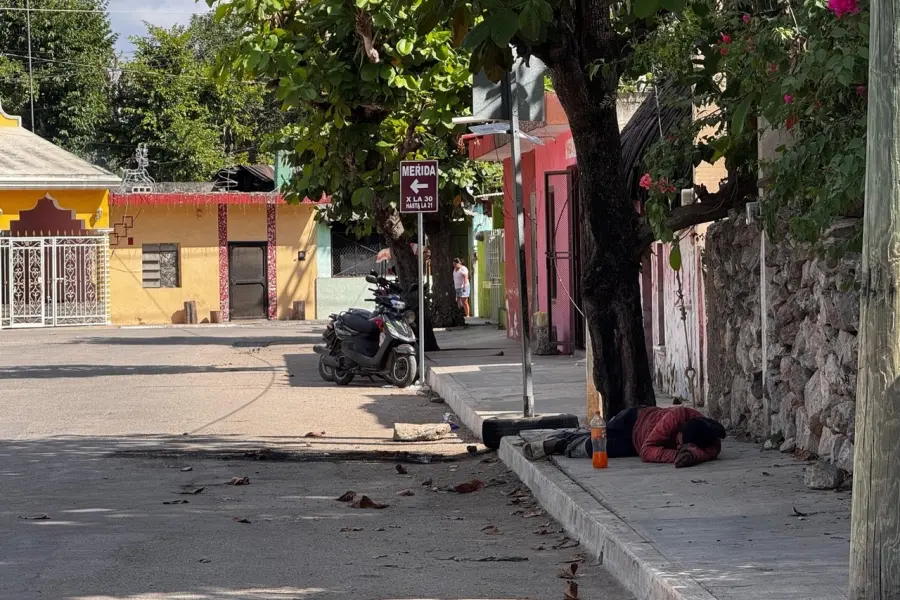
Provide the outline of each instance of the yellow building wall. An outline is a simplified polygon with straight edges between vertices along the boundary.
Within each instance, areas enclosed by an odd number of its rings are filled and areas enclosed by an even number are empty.
[[[112,222],[120,222],[126,214],[134,217],[134,227],[129,234],[134,240],[133,246],[125,246],[123,241],[118,247],[111,248],[110,270],[111,298],[111,319],[114,324],[161,324],[184,323],[184,301],[195,300],[199,322],[209,321],[211,311],[219,310],[219,260],[217,206],[175,206],[113,207]],[[145,244],[172,243],[179,245],[180,288],[143,288],[142,283],[142,247]]]
[[[267,242],[267,214],[265,205],[230,205],[228,209],[228,242]]]
[[[316,301],[315,293],[317,273],[315,208],[310,206],[296,205],[282,205],[277,207],[276,222],[277,298],[277,319],[290,319],[294,301],[305,300],[306,319],[315,319]],[[298,254],[301,250],[306,251],[306,260],[298,261]]]
[[[0,190],[0,231],[9,229],[11,221],[18,219],[20,212],[34,208],[38,201],[47,195],[55,199],[61,208],[75,211],[76,218],[83,220],[86,228],[90,229],[99,228],[108,228],[110,221],[110,211],[108,203],[109,194],[107,190],[62,190]],[[98,208],[102,210],[99,220],[96,216]]]

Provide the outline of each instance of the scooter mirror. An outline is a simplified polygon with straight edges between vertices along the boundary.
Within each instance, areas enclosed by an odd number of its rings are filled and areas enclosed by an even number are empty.
[[[378,278],[374,275],[369,274],[371,275],[367,275],[365,279],[368,283],[373,284],[378,284]]]

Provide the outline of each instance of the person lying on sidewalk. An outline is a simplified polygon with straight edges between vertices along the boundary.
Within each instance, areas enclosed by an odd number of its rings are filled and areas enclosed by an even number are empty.
[[[640,456],[643,462],[674,463],[676,468],[688,467],[715,459],[721,451],[721,440],[726,437],[725,429],[721,424],[696,410],[685,406],[674,406],[669,408],[653,407],[630,408],[616,415],[607,425],[607,448],[609,458]]]

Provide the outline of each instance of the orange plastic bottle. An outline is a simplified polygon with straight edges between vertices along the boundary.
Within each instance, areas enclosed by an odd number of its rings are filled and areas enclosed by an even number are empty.
[[[600,411],[596,411],[590,422],[592,449],[592,463],[594,468],[599,469],[608,468],[607,439],[607,432],[606,423]]]

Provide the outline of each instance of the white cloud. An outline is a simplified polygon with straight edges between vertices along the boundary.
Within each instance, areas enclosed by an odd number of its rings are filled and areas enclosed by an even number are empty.
[[[133,51],[133,46],[127,38],[134,35],[143,35],[146,31],[145,22],[164,27],[169,27],[177,23],[186,24],[190,19],[190,13],[201,13],[209,10],[206,2],[196,2],[192,0],[110,0],[109,7],[111,24],[114,33],[118,34],[117,51]]]

